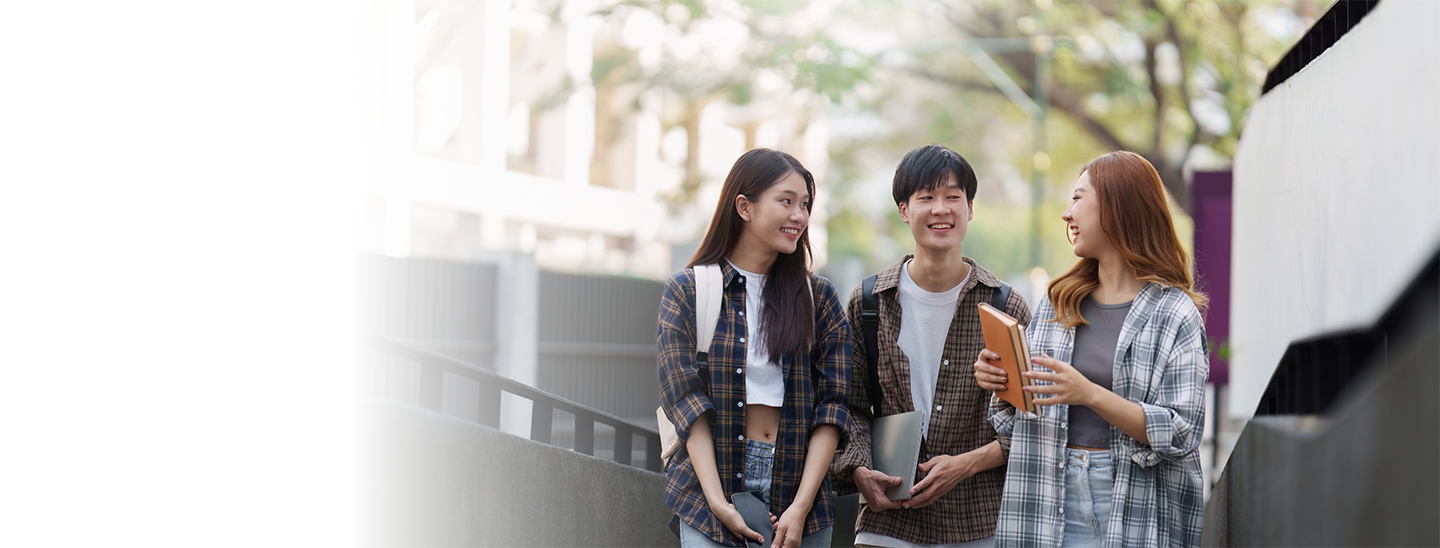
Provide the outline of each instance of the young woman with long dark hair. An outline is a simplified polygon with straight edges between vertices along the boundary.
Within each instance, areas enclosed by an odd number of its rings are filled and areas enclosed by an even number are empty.
[[[1039,416],[1023,413],[993,397],[990,417],[998,432],[1011,435],[1012,443],[996,538],[1000,546],[1198,546],[1203,522],[1203,482],[1198,450],[1204,427],[1204,385],[1209,371],[1202,312],[1208,300],[1195,289],[1188,258],[1176,234],[1161,180],[1152,165],[1138,154],[1121,150],[1091,160],[1074,185],[1070,206],[1063,214],[1078,262],[1067,272],[1051,282],[1027,332],[1035,386],[1029,387],[1042,411]],[[991,363],[999,355],[983,349],[974,368],[977,383],[991,391],[1004,388],[1005,371]]]
[[[775,547],[829,546],[833,520],[831,489],[826,474],[837,447],[842,446],[848,415],[850,331],[837,293],[829,280],[811,274],[808,226],[815,187],[813,177],[792,155],[757,148],[742,155],[727,176],[709,230],[689,266],[669,279],[662,298],[658,332],[660,400],[683,445],[667,472],[665,503],[676,512],[682,546],[743,546],[746,538],[758,542],[760,535],[746,526],[731,501],[734,493],[751,492],[768,504],[775,521]],[[723,302],[708,356],[708,369],[696,368],[695,266],[719,264],[723,273]]]

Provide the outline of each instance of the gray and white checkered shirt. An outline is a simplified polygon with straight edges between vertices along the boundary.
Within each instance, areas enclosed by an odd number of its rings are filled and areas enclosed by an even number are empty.
[[[1209,372],[1203,319],[1186,291],[1149,282],[1136,297],[1121,330],[1114,373],[1113,392],[1141,405],[1145,413],[1148,446],[1110,426],[1110,447],[1115,465],[1112,508],[1104,542],[1107,547],[1149,547],[1198,546],[1203,528],[1203,480],[1198,450],[1204,427],[1204,386]],[[1068,405],[1060,404],[1042,408],[1042,415],[1016,417],[1014,408],[992,397],[991,421],[1000,436],[1011,436],[1011,448],[996,534],[997,546],[1059,546],[1063,536]],[[1048,297],[1041,300],[1026,336],[1033,357],[1045,353],[1068,364],[1072,358],[1075,330],[1052,321],[1056,313]]]

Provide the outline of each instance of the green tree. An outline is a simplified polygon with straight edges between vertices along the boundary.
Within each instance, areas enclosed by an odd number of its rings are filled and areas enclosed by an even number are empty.
[[[874,118],[882,129],[833,140],[831,170],[846,207],[830,220],[831,257],[859,257],[871,271],[894,259],[894,250],[904,251],[910,240],[893,212],[865,206],[880,198],[900,153],[927,142],[945,143],[973,160],[981,180],[976,216],[966,241],[966,254],[975,256],[1004,276],[1020,276],[1037,265],[1054,274],[1075,262],[1058,219],[1063,207],[1058,186],[1071,184],[1083,162],[1110,149],[1124,148],[1144,154],[1156,167],[1181,209],[1188,213],[1190,193],[1184,170],[1224,168],[1233,156],[1247,108],[1258,96],[1266,73],[1329,2],[1296,0],[1215,3],[1154,0],[1019,2],[949,0],[924,3],[867,3],[850,15],[895,34],[895,42],[875,54],[878,69],[861,85],[860,101],[837,106],[841,117]],[[1035,97],[1037,61],[1049,61],[1044,89],[1050,110],[1044,127],[1049,166],[1036,165],[1034,122],[979,67],[970,47],[978,47],[1024,94]],[[1041,244],[1039,265],[1031,261],[1027,239],[1038,215]],[[1036,170],[1046,180],[1038,207],[1029,181]],[[1189,235],[1189,218],[1177,218],[1183,238]]]
[[[1051,107],[1071,120],[1103,149],[1131,149],[1145,156],[1155,167],[1183,210],[1190,211],[1190,192],[1183,168],[1198,155],[1206,156],[1201,163],[1222,164],[1233,155],[1247,107],[1257,98],[1267,70],[1298,37],[1298,33],[1277,33],[1252,16],[1281,18],[1298,13],[1313,14],[1330,0],[1279,2],[1194,2],[1182,0],[1100,0],[1077,2],[1036,1],[1032,3],[983,1],[942,2],[943,12],[959,40],[1029,37],[1030,51],[1003,50],[991,55],[1014,80],[1034,92],[1039,64],[1049,62],[1045,93]],[[972,68],[928,62],[911,68],[916,74],[954,87],[999,91]]]
[[[665,117],[665,130],[678,125],[685,128],[688,137],[684,179],[677,194],[671,197],[672,205],[689,202],[700,185],[698,123],[702,109],[718,99],[745,106],[767,91],[760,87],[766,76],[777,77],[786,84],[783,93],[796,94],[806,102],[805,114],[818,114],[828,102],[837,100],[869,75],[874,60],[842,45],[829,34],[825,25],[808,19],[807,3],[762,1],[712,2],[701,0],[622,0],[601,7],[595,12],[615,24],[624,25],[627,19],[645,14],[660,19],[666,43],[657,62],[644,63],[638,50],[615,44],[597,56],[594,82],[599,86],[625,86],[661,92],[677,101],[680,107]],[[684,55],[694,48],[678,47],[711,40],[718,32],[733,40],[738,22],[740,45],[712,55]],[[744,128],[748,148],[753,148],[758,124]]]

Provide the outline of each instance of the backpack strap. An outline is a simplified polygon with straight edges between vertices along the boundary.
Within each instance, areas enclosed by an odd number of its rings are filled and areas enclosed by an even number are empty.
[[[709,376],[708,367],[709,352],[718,320],[723,296],[723,273],[719,265],[696,265],[693,269],[695,288],[696,331],[695,364],[697,375],[705,385],[704,389],[708,393]],[[666,461],[665,468],[670,469],[670,459],[681,449],[678,434],[666,415],[663,406],[656,408],[657,423],[661,437],[662,452],[661,457]]]
[[[867,359],[867,374],[866,385],[867,399],[871,405],[872,416],[878,416],[880,412],[883,398],[878,376],[879,357],[878,346],[878,299],[874,291],[874,287],[878,278],[878,273],[864,279],[862,286],[862,297],[861,324]]]
[[[1011,286],[997,278],[1000,287],[995,291],[992,297],[991,306],[1002,312],[1009,314],[1007,306],[1009,296],[1011,292]]]
[[[723,295],[723,272],[718,264],[694,266],[695,282],[696,320],[697,339],[696,344],[696,370],[708,370],[708,356],[719,317]],[[702,371],[702,378],[706,378]]]

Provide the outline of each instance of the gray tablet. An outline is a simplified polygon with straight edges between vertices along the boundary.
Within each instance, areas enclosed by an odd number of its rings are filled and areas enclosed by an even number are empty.
[[[767,505],[751,493],[743,492],[732,495],[732,502],[744,521],[746,526],[764,536],[763,542],[757,544],[754,540],[746,538],[746,547],[755,546],[761,548],[770,548],[773,543],[775,532],[774,527],[769,518],[770,513]]]
[[[913,486],[918,463],[918,459],[921,440],[921,428],[925,414],[920,411],[913,411],[877,418],[872,422],[872,457],[873,469],[889,475],[902,478],[902,484],[887,490],[886,496],[891,500],[905,500],[911,498],[910,490]]]

